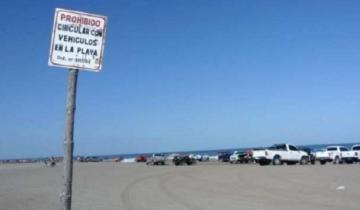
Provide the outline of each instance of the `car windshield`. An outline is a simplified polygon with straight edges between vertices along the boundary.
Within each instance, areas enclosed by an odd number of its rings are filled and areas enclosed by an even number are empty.
[[[289,149],[293,151],[298,151],[298,150],[295,146],[289,145]]]
[[[270,147],[269,146],[269,150],[286,150],[286,145],[284,144],[277,144],[279,145],[274,145]]]
[[[312,152],[311,151],[311,149],[310,148],[302,147],[300,148],[299,149],[308,153]]]
[[[336,151],[338,149],[335,147],[331,147],[327,148],[327,151]]]
[[[354,150],[360,150],[360,146],[355,146],[351,149]]]
[[[156,154],[153,156],[164,156],[164,154]]]

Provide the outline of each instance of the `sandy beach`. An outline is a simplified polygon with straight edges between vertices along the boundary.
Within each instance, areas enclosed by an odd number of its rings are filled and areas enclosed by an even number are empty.
[[[207,209],[217,210],[222,209],[311,209],[317,210],[322,209],[359,209],[360,185],[360,164],[348,165],[335,165],[279,166],[235,165],[214,163],[198,164],[194,166],[149,166],[139,164],[103,163],[78,163],[74,164],[73,209],[80,210],[143,210],[152,210],[186,209],[190,210]],[[62,164],[51,169],[39,164],[0,165],[0,198],[1,210],[45,210],[60,209],[58,196],[61,190]]]

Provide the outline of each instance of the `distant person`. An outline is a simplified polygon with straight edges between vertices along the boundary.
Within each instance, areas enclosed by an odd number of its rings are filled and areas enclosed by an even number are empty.
[[[50,156],[48,160],[48,164],[50,167],[54,167],[56,164],[55,158],[52,156],[51,157]]]

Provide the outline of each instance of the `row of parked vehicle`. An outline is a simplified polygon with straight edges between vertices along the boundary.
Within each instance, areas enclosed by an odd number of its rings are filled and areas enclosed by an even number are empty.
[[[223,153],[219,153],[218,158],[219,161],[232,163],[257,163],[261,165],[280,165],[284,163],[291,165],[292,164],[314,164],[318,162],[323,165],[329,162],[335,163],[335,164],[360,162],[360,145],[353,145],[350,150],[343,146],[329,146],[319,151],[315,152],[310,149],[311,148],[301,147],[299,148],[293,145],[289,144],[276,144],[268,148],[254,149],[242,151],[235,151],[232,154],[224,152]]]
[[[232,153],[222,152],[218,154],[216,160],[223,162],[228,162],[232,164],[239,163],[257,163],[260,165],[281,165],[285,163],[289,165],[294,164],[299,164],[303,165],[308,164],[314,164],[318,161],[321,165],[331,162],[335,164],[360,162],[360,145],[354,145],[350,150],[343,146],[329,146],[319,151],[315,152],[308,148],[301,147],[299,148],[290,144],[276,144],[270,147],[258,149],[254,149],[242,151],[236,151]],[[194,164],[198,161],[207,161],[211,159],[208,155],[186,155],[174,154],[167,156],[163,154],[154,154],[150,157],[148,157],[146,161],[147,165],[165,165],[166,160],[171,160],[176,165],[190,165]]]
[[[146,164],[149,165],[164,165],[166,164],[166,160],[171,160],[176,166],[183,165],[192,165],[196,163],[197,161],[201,161],[202,160],[193,155],[184,155],[176,154],[169,156],[168,157],[163,154],[153,154],[151,157],[147,158]]]
[[[291,164],[306,164],[310,163],[314,165],[317,160],[322,165],[328,163],[326,162],[331,162],[335,164],[346,163],[350,163],[359,162],[360,145],[356,145],[352,146],[351,150],[343,146],[329,146],[322,150],[321,151],[313,152],[308,148],[297,148],[296,146],[288,144],[277,144],[265,149],[253,150],[252,155],[253,160],[261,165],[267,165],[271,164],[276,165],[280,165],[284,163]]]
[[[339,163],[350,163],[359,162],[360,156],[359,157],[360,149],[360,145],[353,145],[350,151],[348,148],[341,146],[329,146],[325,149],[321,151],[315,153],[316,158],[318,159],[321,164],[324,164],[328,162]]]

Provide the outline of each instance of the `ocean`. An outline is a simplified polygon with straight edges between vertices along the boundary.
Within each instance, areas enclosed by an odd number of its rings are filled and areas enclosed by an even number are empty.
[[[199,150],[179,151],[157,152],[155,153],[159,153],[167,155],[175,153],[182,154],[207,155],[211,156],[218,155],[218,153],[223,152],[232,153],[235,151],[244,151],[250,149],[267,148],[265,147],[241,147],[237,148],[218,149],[208,150]],[[154,153],[131,153],[129,154],[122,154],[100,155],[87,155],[87,157],[93,157],[98,158],[103,160],[107,160],[117,158],[125,159],[130,158],[134,158],[141,155],[146,156],[150,156]],[[318,151],[328,146],[335,145],[344,146],[350,149],[353,145],[358,144],[360,144],[360,142],[357,142],[353,143],[343,143],[323,144],[301,145],[296,145],[300,148],[305,147],[310,148],[313,152]],[[3,159],[0,161],[8,160],[6,161],[27,160],[31,160],[31,162],[38,161],[46,160],[49,158],[47,157],[39,157],[35,158],[25,158],[7,159]],[[74,160],[78,157],[83,157],[83,155],[74,155]],[[56,156],[58,157],[56,158],[62,158],[60,157]],[[270,146],[272,145],[267,145]]]

